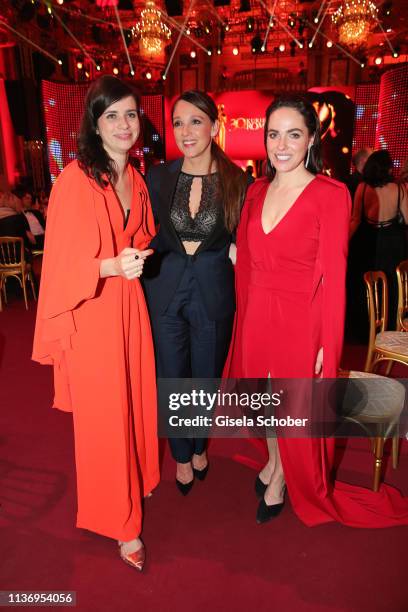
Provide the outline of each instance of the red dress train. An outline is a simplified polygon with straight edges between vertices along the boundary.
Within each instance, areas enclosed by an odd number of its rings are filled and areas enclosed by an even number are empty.
[[[346,187],[337,181],[319,175],[309,183],[277,226],[265,235],[260,218],[269,181],[261,178],[249,188],[237,236],[237,254],[236,277],[237,307],[232,342],[224,373],[225,378],[254,378],[271,376],[277,378],[312,378],[317,351],[323,346],[323,377],[336,378],[342,349],[345,302],[345,277],[348,236],[350,201]],[[408,501],[395,488],[382,484],[379,493],[333,480],[335,440],[331,438],[279,438],[278,442],[289,495],[296,514],[306,525],[311,526],[335,520],[352,527],[384,527],[408,524]]]

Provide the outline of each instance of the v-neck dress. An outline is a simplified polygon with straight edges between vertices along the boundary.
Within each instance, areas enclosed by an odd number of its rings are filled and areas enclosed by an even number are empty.
[[[280,378],[312,378],[318,349],[323,346],[323,377],[335,379],[339,367],[343,337],[345,297],[345,278],[350,208],[350,199],[345,185],[319,174],[306,187],[280,222],[267,234],[262,228],[262,211],[269,181],[262,178],[249,187],[237,235],[237,254],[236,277],[237,308],[232,341],[224,374],[225,378],[257,378],[270,376]],[[301,520],[310,526],[334,520],[356,527],[384,527],[408,523],[408,500],[393,488],[383,484],[379,493],[333,480],[335,440],[331,439],[277,437],[285,476],[292,506]]]
[[[155,366],[150,324],[143,293],[139,279],[129,281],[120,276],[99,279],[100,260],[114,257],[127,247],[146,248],[154,234],[154,225],[147,190],[141,176],[132,168],[128,167],[133,187],[131,210],[126,225],[123,209],[112,187],[103,190],[74,163],[67,166],[56,182],[51,194],[34,345],[33,358],[43,363],[51,363],[54,367],[55,396],[54,407],[73,411],[78,500],[77,526],[123,541],[133,539],[140,533],[142,516],[141,499],[157,485],[159,478],[157,443]]]

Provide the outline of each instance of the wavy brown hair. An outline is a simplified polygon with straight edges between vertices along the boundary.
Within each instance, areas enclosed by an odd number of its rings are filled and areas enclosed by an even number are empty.
[[[269,119],[273,112],[281,108],[289,108],[295,110],[302,116],[308,131],[309,136],[314,135],[313,143],[310,148],[309,163],[305,166],[308,171],[314,174],[319,174],[322,170],[323,166],[321,150],[321,127],[319,118],[315,109],[311,103],[303,97],[295,95],[285,95],[278,98],[271,103],[266,110],[266,114],[264,130],[264,144],[266,149]],[[271,181],[275,175],[275,170],[267,156],[267,162],[266,175]]]
[[[235,164],[230,160],[216,142],[213,140],[211,146],[211,157],[216,165],[219,177],[219,193],[221,198],[223,209],[225,226],[229,232],[233,232],[237,227],[239,220],[241,207],[245,196],[247,181],[245,173]],[[208,116],[213,125],[218,119],[218,110],[214,101],[207,93],[197,90],[189,90],[181,94],[174,103],[172,110],[172,118],[177,103],[182,100],[194,105]],[[210,173],[212,164],[210,164],[209,173]]]
[[[78,142],[78,164],[85,174],[95,180],[100,187],[104,188],[109,184],[104,178],[104,174],[109,181],[115,183],[118,177],[115,163],[104,149],[102,140],[97,131],[97,121],[108,107],[114,103],[131,95],[134,99],[139,113],[139,94],[131,87],[116,77],[107,75],[99,78],[89,88],[85,101],[85,106],[81,121]]]

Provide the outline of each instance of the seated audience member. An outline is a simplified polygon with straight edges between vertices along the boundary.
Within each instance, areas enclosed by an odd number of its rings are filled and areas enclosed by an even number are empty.
[[[36,202],[38,202],[38,207],[39,211],[43,214],[44,219],[46,220],[48,208],[48,204],[49,196],[47,192],[43,191],[41,191],[38,195]]]
[[[24,208],[24,214],[29,224],[31,233],[33,234],[35,241],[35,248],[41,250],[44,248],[45,225],[45,220],[43,215],[40,211],[38,205],[33,205],[33,200],[30,192],[27,191],[22,194],[21,200]]]
[[[36,243],[34,236],[31,231],[30,226],[24,214],[22,214],[22,206],[20,200],[10,192],[0,193],[0,236],[13,236],[23,238],[27,256],[30,252],[30,250]]]

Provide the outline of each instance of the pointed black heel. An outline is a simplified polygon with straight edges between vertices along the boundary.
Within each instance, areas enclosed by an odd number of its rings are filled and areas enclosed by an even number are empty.
[[[200,470],[197,469],[193,467],[193,471],[194,475],[198,480],[203,481],[204,481],[207,475],[209,468],[209,463],[207,463],[206,467]]]
[[[258,499],[262,499],[263,498],[265,493],[268,486],[268,484],[263,483],[259,476],[259,474],[256,478],[255,483],[255,493]]]
[[[283,509],[285,502],[285,497],[286,487],[283,492],[283,501],[279,503],[271,505],[266,504],[265,500],[266,499],[262,498],[259,504],[257,511],[256,520],[258,524],[262,524],[267,522],[279,516]]]
[[[194,479],[188,483],[184,483],[180,482],[176,477],[176,485],[181,494],[184,496],[188,495],[192,488],[194,483]]]

